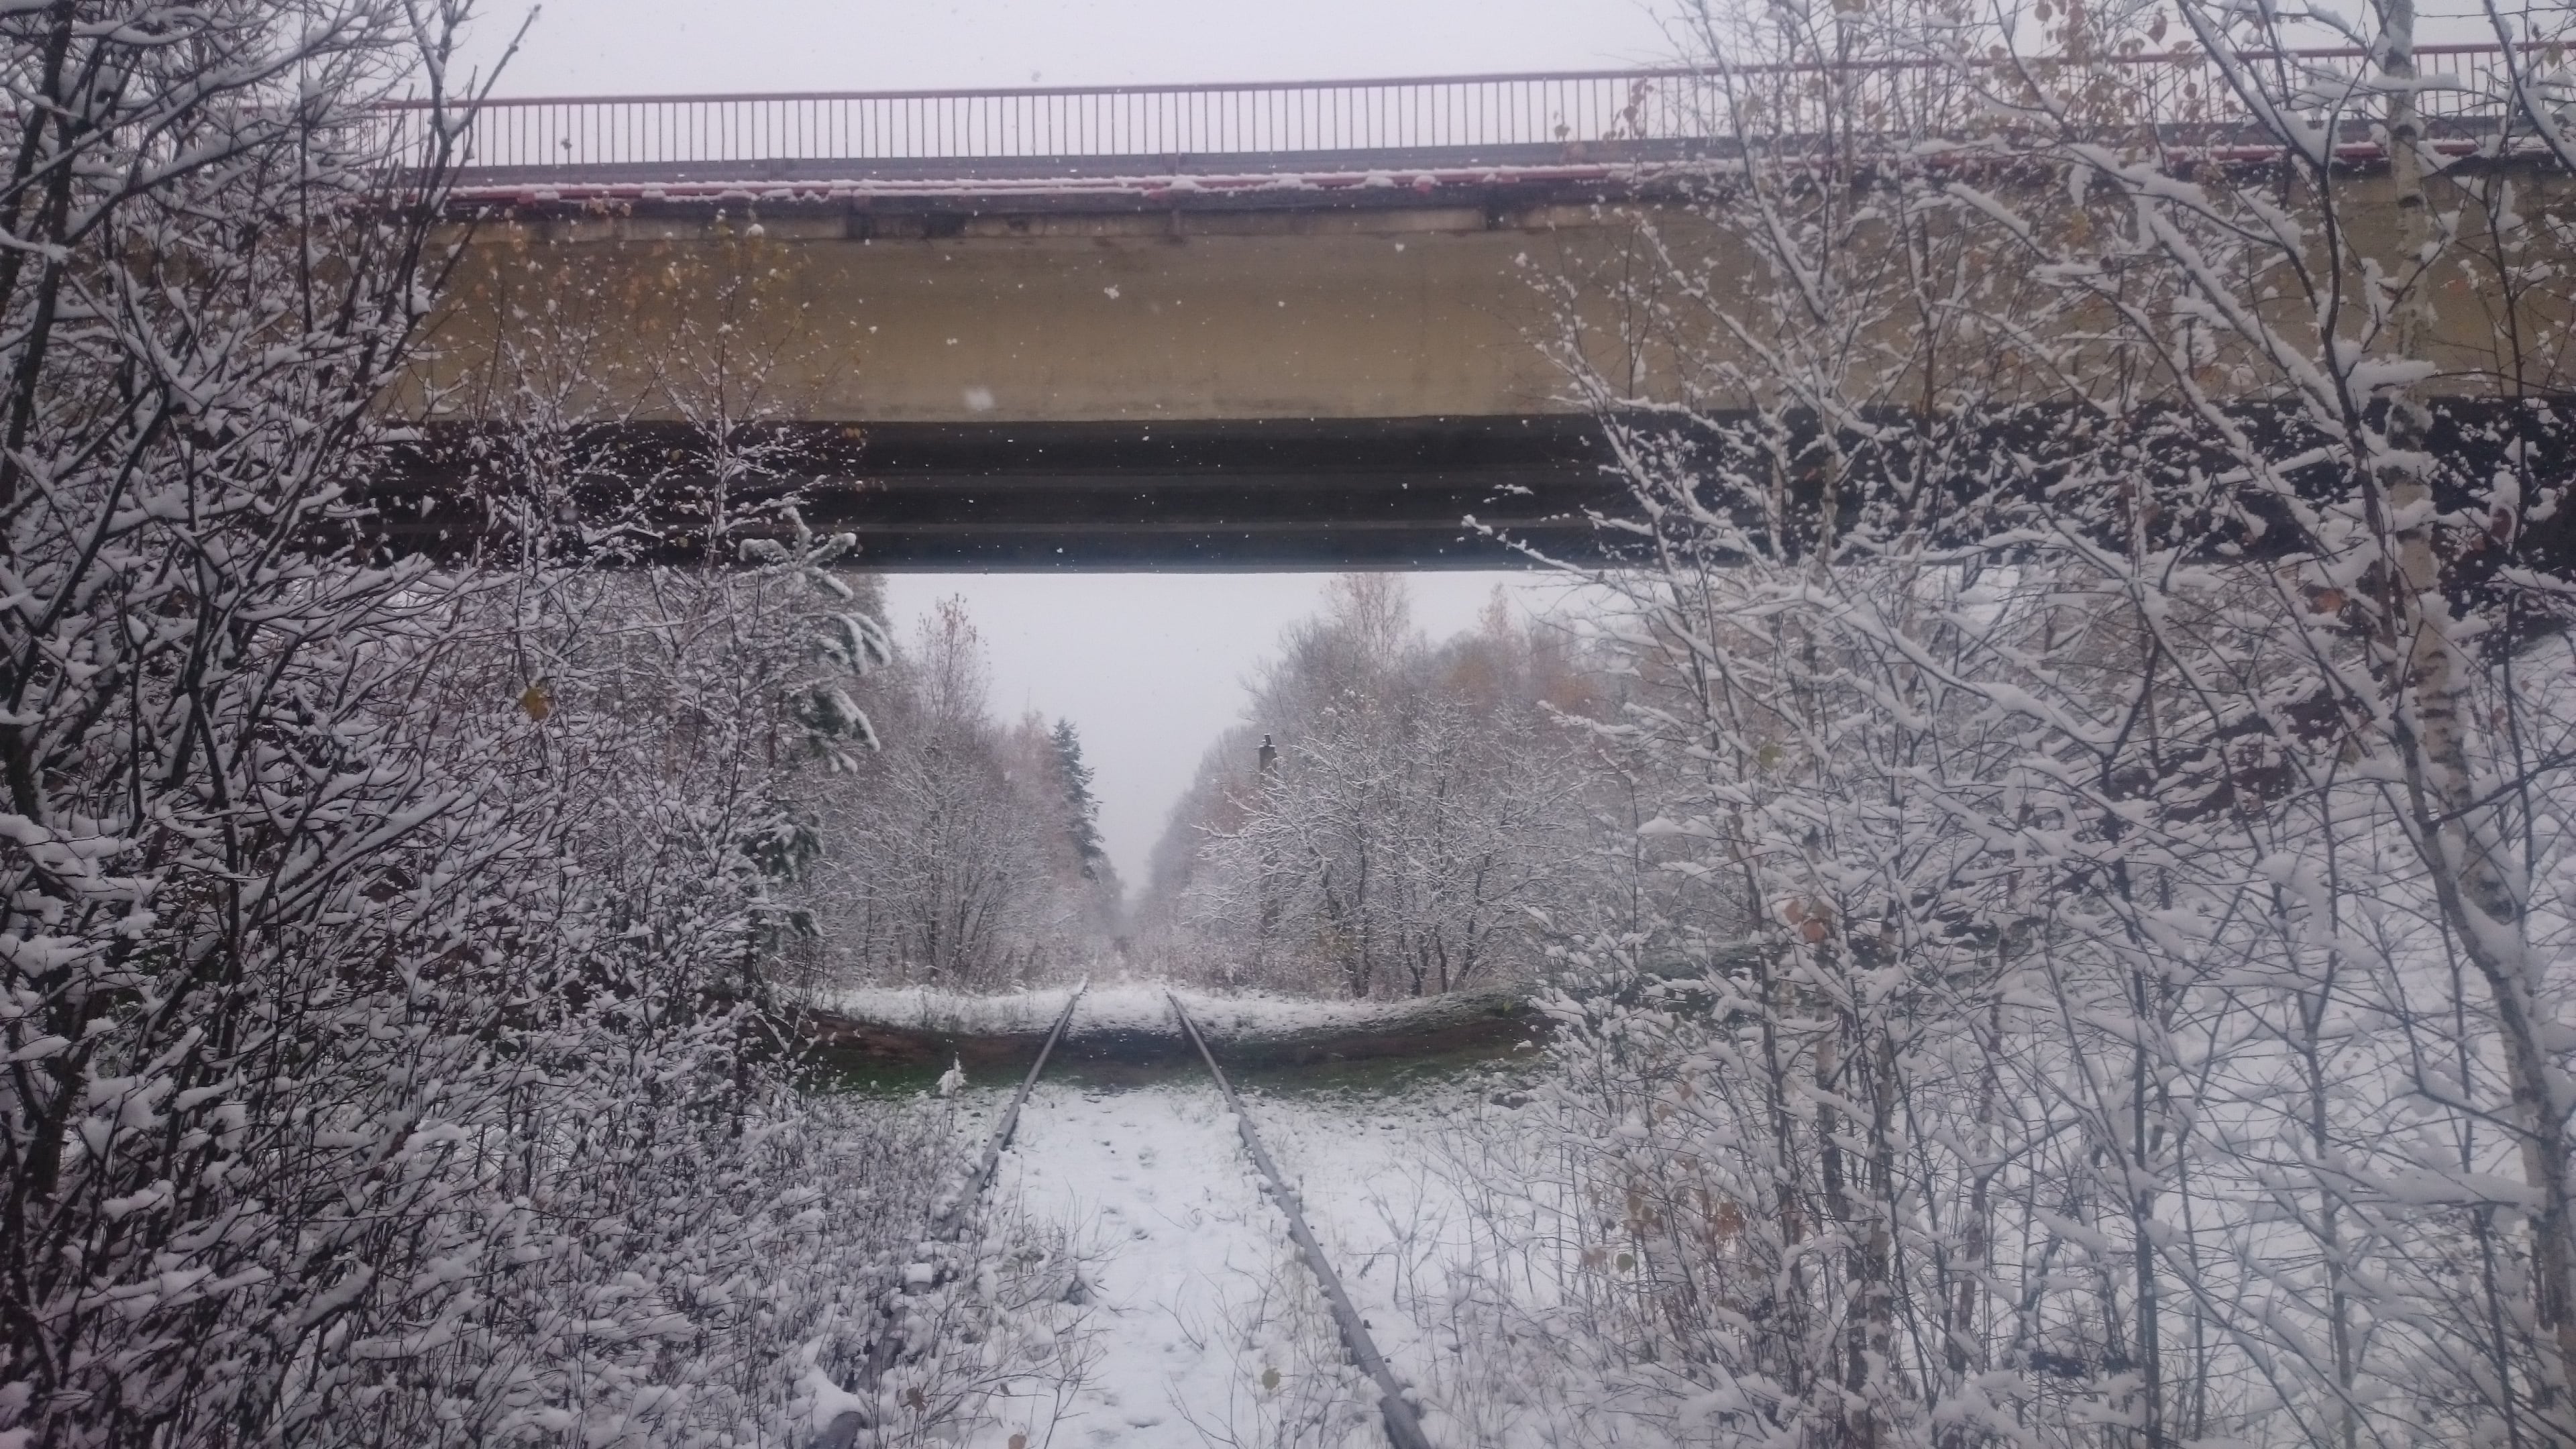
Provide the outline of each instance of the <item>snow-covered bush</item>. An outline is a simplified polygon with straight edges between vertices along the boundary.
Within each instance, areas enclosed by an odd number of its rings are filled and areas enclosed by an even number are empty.
[[[851,590],[827,572],[847,542],[803,536],[781,515],[741,570],[583,573],[532,528],[506,558],[382,561],[357,501],[389,462],[387,416],[448,255],[440,222],[453,109],[397,129],[369,105],[401,87],[449,99],[443,65],[463,7],[367,0],[177,5],[66,3],[0,15],[8,241],[0,251],[0,579],[0,791],[0,1444],[787,1443],[822,1371],[846,1373],[872,1342],[905,1346],[878,1378],[920,1427],[956,1408],[988,1350],[941,1356],[1009,1296],[966,1261],[933,1278],[944,1319],[896,1291],[950,1142],[939,1125],[799,1101],[766,1002],[775,946],[798,925],[780,894],[819,844],[789,782],[863,750]],[[514,505],[560,484],[521,449],[488,457],[496,520],[556,515]]]

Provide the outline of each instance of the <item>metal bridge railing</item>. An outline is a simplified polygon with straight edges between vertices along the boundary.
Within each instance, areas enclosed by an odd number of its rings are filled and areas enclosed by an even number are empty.
[[[1274,83],[829,93],[486,99],[470,117],[469,166],[578,175],[586,170],[760,162],[989,161],[1138,157],[1310,158],[1322,153],[1466,151],[1597,143],[1724,139],[1739,122],[1764,134],[1813,134],[1834,128],[1949,133],[1989,126],[2041,98],[2107,124],[2230,126],[2247,118],[2209,57],[2185,53],[2074,62],[1889,63],[1850,68],[1760,67],[1728,71],[1670,69]],[[2365,51],[2321,50],[2240,56],[2306,110],[2361,119],[2374,109]],[[2488,120],[2502,113],[2505,78],[2498,46],[2421,46],[2422,107],[2434,123]],[[397,104],[403,125],[425,125],[425,111]]]

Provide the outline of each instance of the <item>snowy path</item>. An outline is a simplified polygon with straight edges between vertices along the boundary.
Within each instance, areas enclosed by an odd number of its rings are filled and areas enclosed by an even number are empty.
[[[1339,1358],[1313,1289],[1287,1243],[1282,1219],[1259,1192],[1212,1083],[1100,1092],[1043,1081],[1033,1094],[996,1188],[1032,1216],[1073,1226],[1075,1251],[1085,1255],[1094,1313],[1090,1368],[1051,1437],[1042,1423],[1025,1424],[1031,1445],[1117,1445],[1153,1449],[1275,1442],[1277,1429],[1303,1423],[1316,1443],[1358,1442],[1367,1399]]]

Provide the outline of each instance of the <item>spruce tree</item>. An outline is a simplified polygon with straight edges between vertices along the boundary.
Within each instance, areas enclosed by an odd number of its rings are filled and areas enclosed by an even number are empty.
[[[1053,730],[1051,740],[1064,781],[1068,835],[1085,879],[1098,879],[1097,864],[1104,856],[1097,823],[1098,803],[1091,790],[1093,772],[1083,761],[1078,735],[1069,720],[1060,718]]]

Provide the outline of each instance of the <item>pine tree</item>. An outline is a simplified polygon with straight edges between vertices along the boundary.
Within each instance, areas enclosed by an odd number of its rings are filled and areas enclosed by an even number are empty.
[[[1098,803],[1091,790],[1093,770],[1083,762],[1078,735],[1069,720],[1060,718],[1050,736],[1064,781],[1068,835],[1086,881],[1098,879],[1098,862],[1105,856],[1097,824]]]

